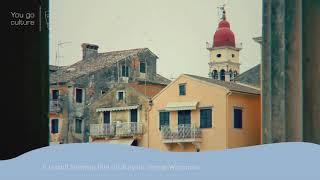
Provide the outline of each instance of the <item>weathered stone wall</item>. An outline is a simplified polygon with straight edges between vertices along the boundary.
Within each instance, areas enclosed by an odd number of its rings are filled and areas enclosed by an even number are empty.
[[[88,122],[92,119],[90,111],[89,106],[98,99],[102,97],[102,92],[106,93],[120,82],[121,78],[121,68],[123,64],[129,67],[129,75],[128,82],[132,82],[143,79],[139,71],[139,65],[140,61],[145,61],[147,65],[146,72],[146,80],[155,80],[157,74],[156,71],[156,58],[150,54],[141,54],[139,55],[130,57],[112,65],[111,67],[107,67],[90,74],[86,74],[72,82],[69,82],[68,87],[68,92],[65,96],[67,103],[68,104],[64,104],[64,108],[67,113],[65,118],[64,129],[62,133],[62,138],[64,143],[80,142],[84,142],[88,141],[89,133],[89,129]],[[83,121],[83,133],[79,134],[75,133],[75,119],[80,117]],[[83,103],[76,103],[75,98],[75,88],[83,88]],[[129,97],[130,101],[125,103],[131,104],[139,101],[134,101],[135,97]]]
[[[138,109],[138,113],[139,113],[138,117],[138,121],[142,123],[143,123],[144,131],[145,133],[147,130],[147,112],[149,99],[144,96],[132,88],[128,87],[128,84],[117,84],[117,86],[113,88],[106,94],[96,101],[89,106],[88,105],[89,111],[89,117],[90,117],[86,123],[86,128],[88,129],[90,128],[90,124],[95,124],[102,123],[103,121],[103,116],[101,112],[96,112],[97,108],[106,107],[122,107],[136,105],[141,105]],[[112,121],[116,121],[119,120],[123,122],[130,122],[129,117],[129,115],[130,111],[120,111],[118,112],[111,112],[112,114]],[[125,93],[125,97],[123,101],[119,101],[116,99],[116,95],[117,91],[124,91]],[[139,140],[137,144],[141,145],[147,142],[146,140]]]

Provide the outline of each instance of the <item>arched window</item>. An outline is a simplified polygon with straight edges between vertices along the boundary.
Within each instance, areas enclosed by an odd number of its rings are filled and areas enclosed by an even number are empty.
[[[217,70],[213,70],[212,73],[212,78],[214,79],[218,79],[218,71]]]
[[[234,70],[233,77],[236,78],[238,74],[236,70],[235,72]]]
[[[234,79],[233,78],[233,74],[232,70],[229,70],[230,80]]]
[[[225,70],[223,68],[220,72],[220,80],[225,81]]]

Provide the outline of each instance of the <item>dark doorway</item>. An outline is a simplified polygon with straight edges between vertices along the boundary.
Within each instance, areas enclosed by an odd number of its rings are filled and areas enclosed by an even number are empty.
[[[214,79],[218,79],[218,71],[217,70],[213,70],[212,75],[213,80]]]
[[[223,68],[220,72],[220,80],[225,81],[225,70]]]
[[[137,116],[137,109],[132,109],[130,112],[130,116],[131,120],[129,121],[133,122],[137,122],[138,117]]]
[[[187,132],[190,130],[191,118],[191,111],[189,110],[181,110],[183,111],[178,111],[178,137],[181,138],[188,138],[190,137],[190,133]]]
[[[105,111],[103,114],[104,125],[105,124],[110,124],[110,111]]]
[[[132,142],[131,146],[138,146],[138,141],[136,139]]]
[[[134,135],[135,134],[138,132],[138,128],[137,119],[138,119],[137,114],[137,112],[138,114],[137,109],[133,109],[130,111],[131,127],[131,131]]]
[[[189,110],[184,110],[182,111],[178,111],[178,125],[183,125],[187,124],[190,125],[191,123],[191,111]]]

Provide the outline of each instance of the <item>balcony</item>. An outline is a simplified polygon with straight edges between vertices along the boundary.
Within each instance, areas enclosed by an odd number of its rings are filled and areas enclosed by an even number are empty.
[[[172,128],[168,126],[162,126],[161,128],[162,142],[165,143],[179,143],[190,142],[192,143],[201,141],[201,129],[196,127],[191,127],[191,125],[189,124],[184,124],[182,125],[178,125],[178,127],[176,128]]]
[[[132,122],[127,122],[123,123],[116,123],[116,136],[121,137],[130,137],[140,135],[144,134],[143,133],[142,123]]]
[[[96,137],[114,137],[115,135],[115,126],[111,124],[91,124],[90,127],[90,135]]]
[[[109,138],[116,137],[131,137],[138,136],[143,134],[143,127],[142,123],[132,122],[125,122],[123,123],[101,124],[91,124],[90,127],[90,136],[97,137],[105,137]]]
[[[49,107],[50,113],[60,113],[62,110],[62,106],[61,101],[57,100],[54,100],[50,99],[49,103]]]

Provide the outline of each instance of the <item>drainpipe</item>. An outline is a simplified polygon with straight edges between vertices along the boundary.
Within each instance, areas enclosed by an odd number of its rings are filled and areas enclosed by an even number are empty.
[[[229,113],[228,114],[229,110],[228,112],[229,105],[228,107],[229,103],[229,96],[233,93],[230,91],[228,91],[226,95],[226,147],[228,150],[228,144],[229,146],[228,141],[229,143],[228,139],[229,127],[229,119],[228,115]]]
[[[153,103],[151,98],[149,98],[148,101],[147,117],[147,128],[148,126],[147,131],[147,140],[148,138],[147,142],[147,146],[149,149],[149,145],[150,139],[149,141],[150,137],[149,139],[150,124],[149,126],[150,122],[149,124],[149,118],[150,112],[152,108]]]

